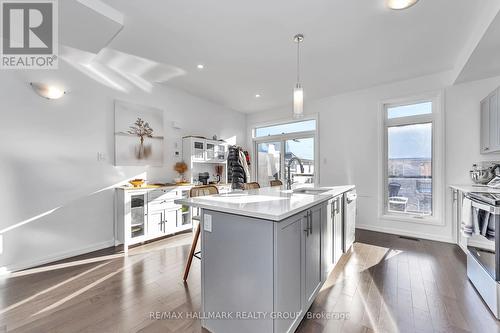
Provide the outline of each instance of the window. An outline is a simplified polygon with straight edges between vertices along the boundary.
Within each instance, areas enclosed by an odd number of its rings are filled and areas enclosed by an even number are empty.
[[[290,163],[290,181],[293,187],[299,184],[311,184],[316,182],[316,173],[315,164],[316,148],[315,144],[316,136],[316,119],[293,122],[255,128],[254,133],[256,164],[256,179],[262,187],[269,186],[271,180],[281,180],[285,185],[288,179],[288,167]],[[299,164],[302,163],[303,170]]]
[[[391,119],[403,117],[421,115],[428,114],[432,114],[432,102],[423,102],[421,103],[413,104],[396,106],[387,108],[387,119]]]
[[[435,215],[436,197],[436,184],[435,173],[438,154],[436,154],[436,110],[436,99],[431,99],[412,103],[398,104],[385,104],[383,108],[384,116],[384,178],[383,182],[384,190],[384,215],[400,215],[409,217],[430,218]]]
[[[260,137],[293,133],[309,131],[314,131],[316,128],[316,120],[312,119],[313,120],[307,120],[303,121],[286,123],[275,125],[263,127],[257,127],[255,130],[255,137]]]

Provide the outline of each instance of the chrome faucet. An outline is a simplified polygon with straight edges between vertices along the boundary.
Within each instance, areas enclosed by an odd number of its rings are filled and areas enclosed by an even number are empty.
[[[287,167],[287,183],[286,187],[288,191],[289,189],[290,191],[292,183],[291,176],[291,171],[290,169],[293,162],[293,161],[297,161],[299,163],[301,171],[301,173],[304,173],[304,168],[302,162],[299,158],[294,156],[289,161]]]

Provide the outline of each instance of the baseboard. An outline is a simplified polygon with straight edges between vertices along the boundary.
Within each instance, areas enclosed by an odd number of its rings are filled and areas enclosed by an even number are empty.
[[[5,268],[7,272],[13,272],[35,267],[57,261],[69,258],[91,252],[95,251],[109,247],[114,246],[114,239],[98,243],[70,251],[62,252],[55,254],[42,258],[27,262],[20,263],[11,265],[7,265]]]
[[[356,228],[360,229],[373,231],[380,232],[397,235],[410,237],[429,240],[450,243],[455,244],[456,242],[450,237],[416,232],[411,232],[404,230],[392,228],[377,226],[360,224],[356,224]]]

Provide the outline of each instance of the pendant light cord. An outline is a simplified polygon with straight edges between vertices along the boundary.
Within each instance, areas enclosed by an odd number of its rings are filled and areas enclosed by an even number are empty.
[[[300,55],[299,49],[300,45],[300,40],[301,39],[297,40],[297,84],[299,84],[300,80],[300,63],[299,59]]]

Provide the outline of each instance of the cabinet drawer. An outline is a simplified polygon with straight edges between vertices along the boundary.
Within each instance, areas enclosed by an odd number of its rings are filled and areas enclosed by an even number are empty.
[[[166,201],[162,200],[156,200],[148,203],[148,211],[151,215],[151,213],[156,211],[165,210],[167,206],[166,203]]]
[[[158,189],[160,190],[153,190],[148,193],[148,202],[159,200],[178,199],[179,195],[177,190]]]
[[[149,212],[161,210],[176,210],[181,208],[181,205],[179,205],[175,204],[174,200],[156,200],[148,203],[148,210]]]

